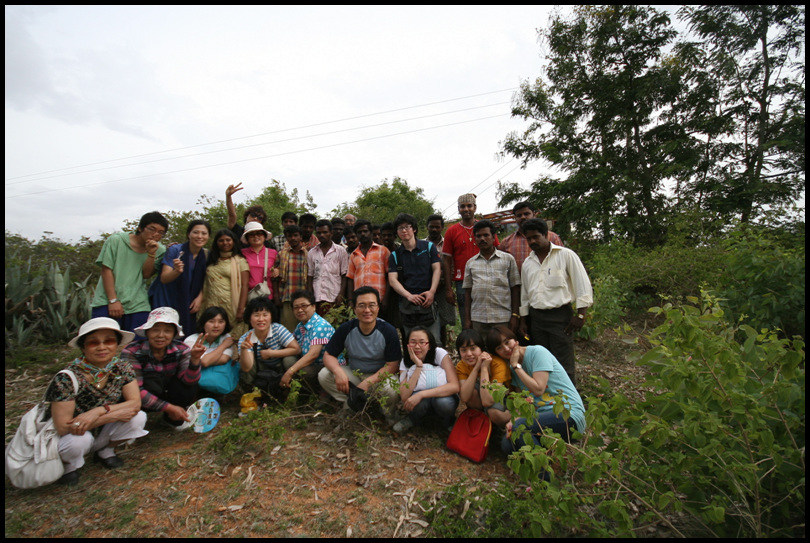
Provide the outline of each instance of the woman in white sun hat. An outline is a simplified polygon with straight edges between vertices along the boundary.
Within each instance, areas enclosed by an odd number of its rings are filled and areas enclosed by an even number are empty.
[[[183,333],[177,311],[169,307],[161,307],[152,310],[149,314],[146,323],[134,330],[138,337],[123,349],[121,357],[132,365],[141,393],[142,404],[145,411],[162,412],[165,421],[177,428],[189,420],[186,409],[194,402],[201,370],[200,361],[205,351],[205,347],[200,339],[190,347],[178,339]]]
[[[242,246],[241,252],[249,265],[248,297],[251,299],[263,293],[253,290],[263,282],[267,287],[268,297],[273,300],[273,278],[278,275],[278,268],[273,267],[278,255],[276,249],[265,247],[265,241],[271,238],[272,234],[264,228],[257,222],[248,222],[245,226],[244,233],[241,238]]]
[[[58,449],[66,471],[58,483],[75,486],[79,479],[79,470],[85,463],[84,456],[93,451],[94,460],[109,469],[119,468],[125,463],[115,455],[114,446],[144,436],[149,432],[144,430],[146,415],[141,409],[141,398],[134,371],[130,364],[118,357],[119,348],[132,340],[135,334],[122,330],[115,320],[104,316],[86,321],[68,345],[82,350],[82,355],[71,362],[66,368],[76,379],[77,388],[69,373],[59,372],[49,384],[45,397],[49,402],[55,427],[60,437]]]

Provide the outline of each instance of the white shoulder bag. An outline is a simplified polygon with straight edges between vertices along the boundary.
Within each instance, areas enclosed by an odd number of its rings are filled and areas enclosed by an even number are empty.
[[[15,487],[25,489],[45,486],[58,480],[64,474],[64,467],[58,451],[59,436],[56,431],[52,417],[45,422],[41,421],[49,408],[48,403],[43,400],[23,416],[15,435],[5,450],[5,473]],[[74,394],[78,394],[79,386],[76,377],[72,371],[66,369],[59,372],[68,374],[74,386]]]

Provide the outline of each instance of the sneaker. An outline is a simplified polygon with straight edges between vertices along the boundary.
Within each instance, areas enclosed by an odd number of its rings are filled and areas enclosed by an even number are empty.
[[[393,432],[400,434],[404,433],[414,426],[413,422],[411,421],[410,417],[406,417],[393,425]]]

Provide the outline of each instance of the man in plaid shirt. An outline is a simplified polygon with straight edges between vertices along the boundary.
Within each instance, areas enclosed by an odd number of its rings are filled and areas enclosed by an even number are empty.
[[[274,300],[277,306],[281,306],[280,323],[292,333],[298,322],[292,309],[291,297],[294,292],[306,289],[308,272],[307,251],[302,242],[302,235],[300,227],[295,225],[286,226],[284,233],[289,247],[284,248],[280,252],[275,264],[279,271],[279,275],[274,280]]]
[[[536,214],[536,208],[530,201],[524,201],[516,204],[513,208],[512,212],[518,227],[517,231],[503,239],[498,248],[502,251],[508,252],[514,257],[518,267],[518,272],[522,271],[523,262],[532,252],[526,239],[521,231],[521,227],[524,222],[529,219],[535,218]],[[560,236],[549,230],[548,233],[548,240],[555,245],[564,246]]]

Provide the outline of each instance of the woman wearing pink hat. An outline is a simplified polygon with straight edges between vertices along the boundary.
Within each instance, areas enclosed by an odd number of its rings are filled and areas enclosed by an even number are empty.
[[[134,336],[132,332],[122,330],[115,320],[105,317],[98,317],[85,322],[69,345],[82,351],[82,356],[74,360],[50,382],[45,397],[50,404],[54,425],[60,437],[58,447],[59,453],[66,471],[58,483],[75,486],[79,479],[79,470],[85,463],[84,456],[93,451],[94,460],[110,470],[120,467],[125,463],[115,455],[114,446],[143,436],[149,433],[144,430],[146,415],[141,409],[141,399],[134,371],[130,365],[118,357],[119,347],[131,341]]]
[[[205,349],[201,337],[191,348],[177,338],[183,334],[177,311],[169,307],[159,307],[149,313],[146,323],[134,330],[138,337],[122,350],[122,359],[131,364],[136,377],[144,410],[162,412],[165,421],[173,426],[178,427],[190,419],[185,409],[194,402],[201,370],[200,361]]]

